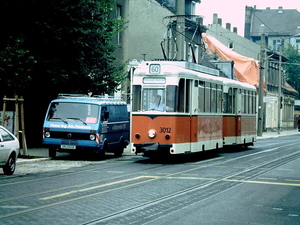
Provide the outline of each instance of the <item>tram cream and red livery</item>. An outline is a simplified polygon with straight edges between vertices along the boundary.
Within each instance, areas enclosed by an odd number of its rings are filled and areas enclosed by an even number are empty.
[[[159,154],[176,154],[191,153],[220,148],[226,145],[252,145],[256,140],[256,88],[251,85],[234,80],[221,77],[218,77],[219,71],[196,64],[186,62],[170,61],[144,61],[134,70],[133,81],[132,124],[132,147],[131,152],[136,154],[141,153],[145,156],[153,156]]]

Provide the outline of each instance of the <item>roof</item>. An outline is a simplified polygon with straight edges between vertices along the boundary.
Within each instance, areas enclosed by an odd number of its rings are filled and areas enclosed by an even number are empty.
[[[216,53],[221,61],[225,61],[230,60],[234,61],[234,74],[237,79],[241,82],[247,83],[256,86],[258,89],[259,85],[259,66],[258,61],[252,58],[246,57],[239,54],[230,49],[222,43],[212,36],[205,33],[203,33],[202,36],[209,49],[213,54]]]
[[[121,99],[110,96],[105,96],[95,95],[91,97],[87,95],[81,94],[59,94],[58,98],[51,101],[54,102],[67,102],[72,103],[70,102],[77,103],[88,103],[102,105],[126,105],[126,102],[122,101]]]
[[[296,30],[300,25],[300,13],[295,9],[284,9],[280,8],[276,9],[254,9],[253,10],[251,27],[250,36],[261,36],[262,31],[269,36],[292,36],[299,33],[300,29]],[[262,28],[262,24],[264,25]]]
[[[297,91],[286,82],[284,84],[284,89],[291,94],[297,96],[298,95],[298,91]]]

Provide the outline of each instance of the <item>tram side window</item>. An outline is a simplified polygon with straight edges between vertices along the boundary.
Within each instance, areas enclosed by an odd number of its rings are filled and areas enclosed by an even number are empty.
[[[190,95],[192,83],[190,79],[180,79],[179,83],[178,98],[178,112],[189,112],[190,106]]]
[[[134,95],[132,105],[133,109],[131,110],[136,111],[141,111],[141,85],[134,85],[133,88],[133,97]]]
[[[246,89],[244,92],[244,113],[247,114],[249,113],[249,93]]]
[[[210,112],[211,110],[211,99],[210,88],[210,84],[211,83],[207,82],[205,84],[205,112]]]
[[[229,88],[228,93],[224,93],[224,112],[227,113],[233,113],[233,93],[232,88]]]
[[[186,99],[185,106],[185,112],[189,112],[190,108],[190,102],[189,98],[190,100],[191,86],[191,80],[187,79],[186,80],[186,85],[185,98],[186,96],[185,101]]]
[[[257,93],[253,92],[253,109],[252,113],[255,114],[256,114],[257,109],[256,108],[256,94]]]
[[[212,83],[211,84],[211,112],[216,112],[217,110],[217,95],[216,84]]]
[[[185,88],[185,79],[180,79],[179,84],[178,99],[178,110],[176,111],[180,112],[184,112],[184,104]]]
[[[217,111],[218,113],[222,112],[222,101],[221,103],[222,95],[222,85],[217,85],[217,102],[216,100],[217,106]]]
[[[248,113],[249,115],[250,111],[250,104],[249,106],[250,102],[250,91],[246,91],[247,95],[246,100],[246,113]]]
[[[236,97],[236,93],[238,93],[238,90],[237,89],[233,89],[232,92],[232,113],[236,114],[237,112]]]
[[[205,82],[201,81],[199,81],[198,92],[199,90],[198,94],[199,92],[198,97],[198,104],[199,112],[204,112],[205,106]]]
[[[249,93],[249,112],[247,113],[252,114],[252,108],[253,94],[250,90]]]
[[[245,111],[245,101],[246,97],[245,99],[245,94],[244,90],[239,90],[241,94],[241,113],[243,113],[244,115]]]
[[[167,88],[166,97],[166,101],[167,111],[176,111],[177,106],[176,102],[177,90],[178,92],[177,86],[173,85],[168,85]],[[169,109],[171,110],[168,110]]]
[[[247,92],[248,91],[244,90],[244,112],[246,115],[247,112],[248,100],[247,96],[248,98],[247,93]]]

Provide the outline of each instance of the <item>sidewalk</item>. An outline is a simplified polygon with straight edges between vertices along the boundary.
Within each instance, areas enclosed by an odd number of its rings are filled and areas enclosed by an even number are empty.
[[[50,159],[48,153],[48,149],[46,148],[30,148],[28,149],[27,150],[27,156],[24,157],[22,156],[18,158],[17,163],[32,162],[37,161]],[[291,130],[286,130],[280,131],[280,134],[277,133],[277,131],[271,132],[263,132],[262,135],[257,137],[257,141],[259,141],[261,139],[272,138],[276,138],[280,136],[297,135],[299,135],[300,137],[300,132],[298,132],[298,129],[295,129]],[[123,155],[132,155],[130,152],[129,148],[128,148],[124,151]],[[59,156],[63,154],[69,154],[67,153],[57,153],[57,156]],[[22,149],[20,151],[22,154]]]
[[[296,135],[300,135],[300,132],[298,132],[298,129],[294,129],[290,130],[284,130],[280,131],[279,135],[277,131],[274,131],[264,132],[263,131],[262,136],[258,136],[257,139],[257,140],[261,139],[270,138],[276,138],[280,136]]]

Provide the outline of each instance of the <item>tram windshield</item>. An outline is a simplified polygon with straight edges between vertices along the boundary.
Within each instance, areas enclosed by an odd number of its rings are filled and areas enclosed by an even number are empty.
[[[134,101],[133,106],[133,111],[155,111],[168,112],[172,112],[176,111],[176,90],[177,90],[176,86],[167,86],[167,88],[163,87],[164,88],[145,88],[141,90],[140,88],[136,87],[134,92]],[[138,96],[142,96],[140,100]],[[139,90],[136,89],[138,88]]]

